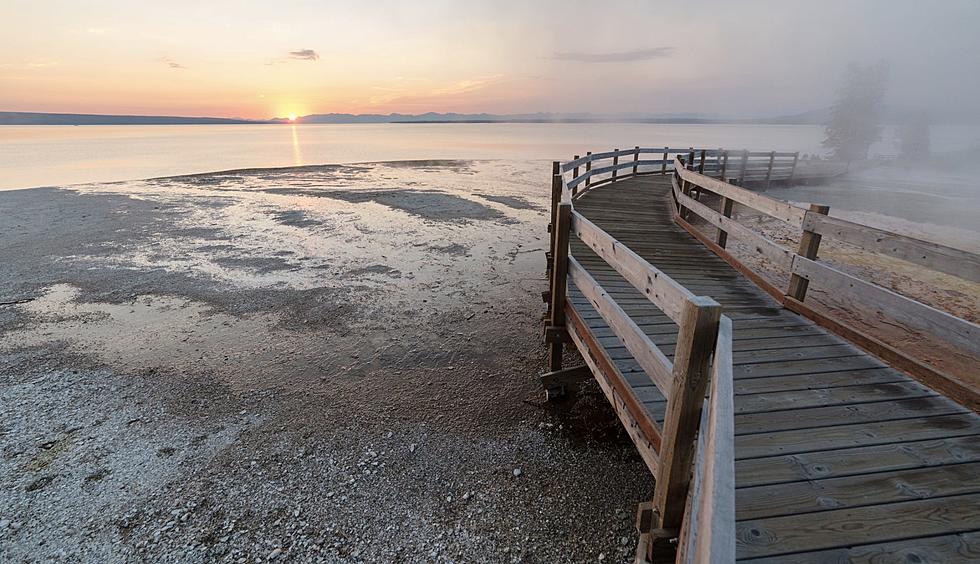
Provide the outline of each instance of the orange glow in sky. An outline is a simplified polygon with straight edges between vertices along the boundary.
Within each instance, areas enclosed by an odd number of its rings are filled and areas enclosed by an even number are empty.
[[[3,0],[0,4],[0,111],[29,111],[269,118],[316,113],[535,112],[661,113],[690,112],[732,116],[769,116],[815,110],[828,106],[847,61],[892,61],[889,94],[896,106],[924,105],[940,92],[943,106],[980,105],[980,58],[961,55],[980,51],[980,2],[953,0],[926,11],[915,0],[710,2],[707,10],[677,10],[671,1],[615,0],[601,6],[580,0],[492,1],[419,0],[360,3],[331,0],[281,0],[272,11],[267,2],[236,0],[134,2],[127,0]],[[938,65],[936,61],[959,61],[956,65]]]

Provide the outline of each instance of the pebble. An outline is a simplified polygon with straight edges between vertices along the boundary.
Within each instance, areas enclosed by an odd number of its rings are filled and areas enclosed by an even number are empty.
[[[414,453],[417,447],[418,446],[414,443],[413,443],[409,445],[409,451],[410,453]]]
[[[280,548],[276,548],[267,556],[267,560],[273,560],[277,558],[282,554],[282,550]]]
[[[515,468],[513,471],[513,475],[514,477],[518,477],[522,475],[522,470],[519,468]]]

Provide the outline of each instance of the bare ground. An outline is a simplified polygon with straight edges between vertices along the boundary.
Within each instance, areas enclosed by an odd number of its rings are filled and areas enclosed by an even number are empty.
[[[540,329],[547,196],[546,163],[428,161],[336,167],[246,171],[140,182],[0,192],[0,400],[0,560],[14,562],[208,562],[321,561],[325,562],[626,561],[636,544],[631,523],[636,504],[650,496],[653,482],[600,395],[588,393],[569,403],[543,406],[535,376],[544,368]]]

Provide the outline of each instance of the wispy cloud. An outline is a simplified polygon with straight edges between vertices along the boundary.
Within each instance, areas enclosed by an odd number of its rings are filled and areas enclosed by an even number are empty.
[[[674,47],[658,47],[618,52],[595,53],[575,52],[558,52],[553,55],[553,58],[559,60],[595,63],[610,63],[642,61],[666,57],[672,54]]]
[[[168,57],[165,57],[160,60],[171,69],[186,69],[187,67],[173,60]]]
[[[319,55],[315,50],[309,49],[303,48],[305,49],[294,50],[289,52],[289,58],[295,60],[308,60],[315,61],[319,60]]]

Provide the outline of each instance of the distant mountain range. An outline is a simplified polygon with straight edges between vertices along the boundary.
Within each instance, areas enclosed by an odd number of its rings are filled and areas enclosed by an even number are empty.
[[[708,114],[689,113],[655,114],[624,113],[620,114],[562,113],[500,114],[479,113],[471,114],[429,112],[421,114],[350,114],[344,113],[314,114],[298,117],[295,123],[322,124],[386,123],[591,123],[614,122],[626,123],[701,124],[739,123],[748,124],[823,124],[828,120],[830,112],[829,107],[797,114],[767,118],[729,118]],[[171,124],[266,124],[291,123],[287,118],[275,118],[267,120],[254,120],[237,118],[81,114],[22,112],[0,112],[0,125],[148,125]],[[902,113],[887,108],[883,113],[886,122],[901,122]]]
[[[314,114],[298,117],[295,123],[322,124],[386,123],[591,123],[614,122],[637,123],[798,123],[789,120],[793,117],[757,120],[733,119],[703,114],[690,113],[670,114],[592,114],[588,113],[470,114],[429,112],[421,114],[348,114],[344,113]],[[291,123],[287,118],[275,118],[267,120],[254,120],[237,118],[80,114],[24,112],[0,112],[0,125],[149,125],[172,124],[266,124]]]
[[[0,112],[0,125],[148,125],[171,124],[235,124],[266,123],[270,122],[228,118],[163,116],[113,115],[23,112],[22,112]]]

